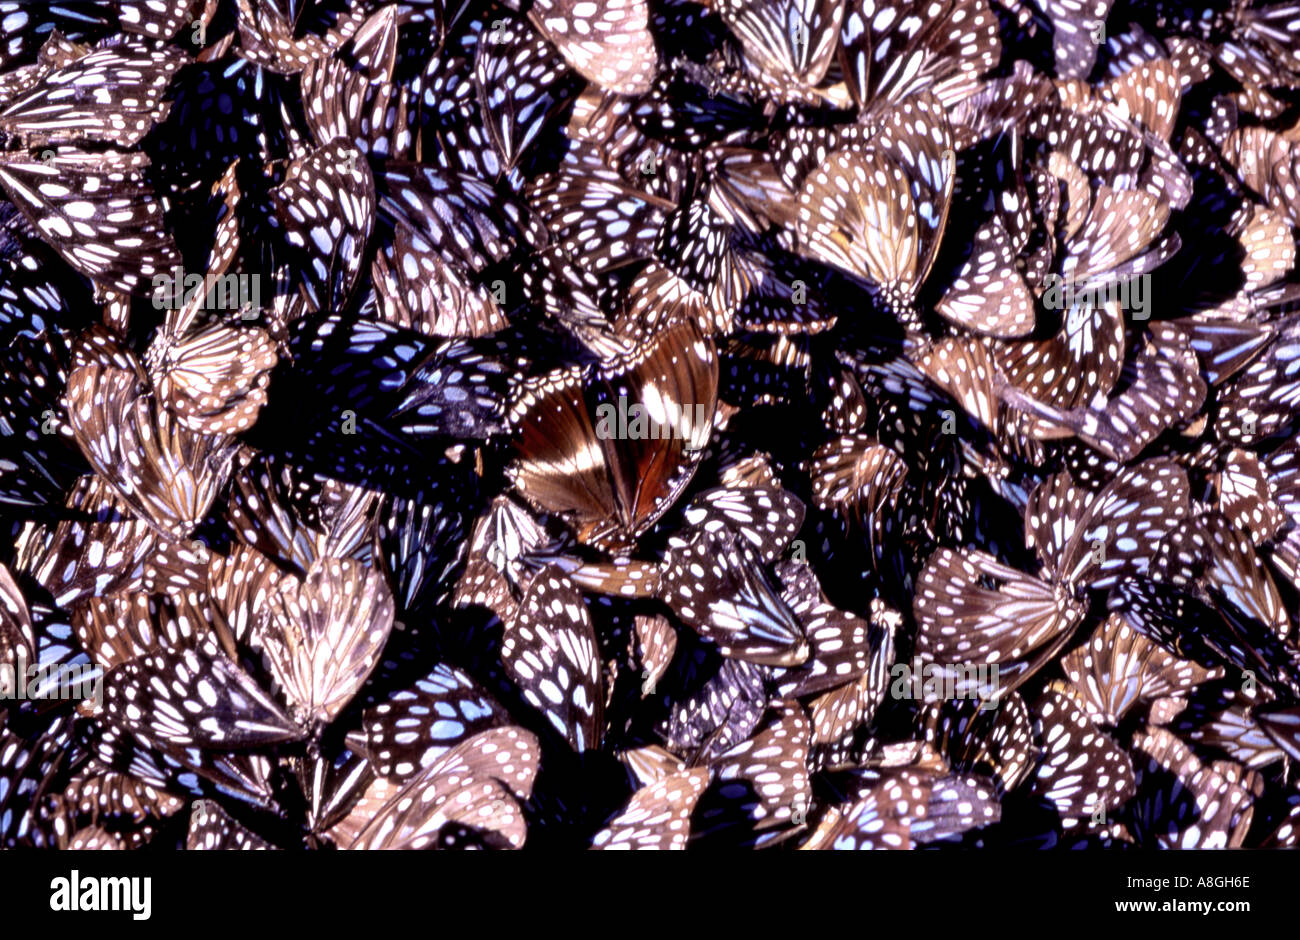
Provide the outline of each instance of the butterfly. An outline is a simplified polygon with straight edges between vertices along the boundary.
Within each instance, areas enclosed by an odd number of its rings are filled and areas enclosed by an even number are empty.
[[[250,643],[262,652],[277,683],[291,703],[299,724],[330,723],[354,696],[376,665],[391,628],[395,609],[392,596],[381,574],[350,559],[322,558],[311,565],[301,579],[286,573],[268,593],[265,606],[255,612]]]
[[[186,838],[186,849],[193,851],[242,851],[271,849],[270,845],[231,817],[217,804],[211,800],[194,803],[190,817],[190,823]]]
[[[612,819],[593,837],[591,845],[595,849],[685,850],[690,834],[690,817],[712,774],[707,768],[695,768],[671,774],[638,790],[628,802],[624,810]]]
[[[579,87],[578,77],[571,71],[564,54],[547,40],[546,34],[525,21],[504,17],[493,21],[479,43],[475,64],[475,82],[478,101],[488,130],[504,169],[509,170],[521,161],[570,100],[576,97]]]
[[[703,761],[750,737],[761,721],[768,705],[767,674],[764,667],[742,660],[719,657],[717,653],[698,641],[691,647],[684,638],[678,638],[683,650],[675,658],[676,668],[668,678],[682,683],[682,690],[667,717],[657,728],[669,750]]]
[[[1095,723],[1072,691],[1063,685],[1053,684],[1041,696],[1033,712],[1035,746],[1040,756],[1035,769],[1025,784],[1031,792],[1051,802],[1062,817],[1078,817],[1116,810],[1132,797],[1137,789],[1132,762],[1124,750]]]
[[[645,190],[646,169],[653,169],[658,165],[648,158],[639,166],[637,176],[632,182],[607,165],[601,154],[593,148],[575,148],[557,170],[540,176],[529,184],[528,195],[532,204],[549,229],[551,242],[557,245],[582,268],[593,274],[619,269],[637,261],[656,257],[655,248],[670,214],[678,205],[673,201]]]
[[[1020,337],[1032,332],[1035,324],[1033,299],[1023,276],[1017,268],[1015,254],[1005,224],[995,216],[979,228],[974,237],[971,252],[936,306],[937,311],[950,321],[973,331],[1001,337]]]
[[[451,749],[400,787],[380,777],[368,788],[352,812],[356,819],[346,818],[330,830],[341,847],[352,849],[413,849],[455,846],[464,840],[484,840],[488,846],[521,847],[526,837],[520,801],[531,796],[541,754],[536,738],[516,725],[484,730]]]
[[[265,220],[269,232],[278,237],[282,255],[293,263],[297,282],[289,287],[312,310],[332,310],[344,304],[360,274],[366,246],[375,222],[375,180],[366,160],[347,142],[338,138],[288,163],[282,182],[269,193],[271,213]]]
[[[177,812],[184,804],[183,800],[126,775],[102,771],[93,758],[81,767],[72,781],[62,793],[47,794],[45,802],[38,809],[39,825],[49,827],[59,848],[114,849],[138,848],[150,841],[160,823]]]
[[[20,141],[28,150],[65,144],[109,144],[126,149],[135,145],[168,111],[163,96],[176,73],[191,60],[175,46],[159,45],[133,38],[121,43],[89,51],[46,72],[28,91],[11,100],[0,112],[0,135]]]
[[[928,703],[921,716],[926,740],[947,757],[954,769],[964,772],[990,773],[1004,792],[1016,789],[1032,769],[1036,758],[1034,747],[1030,711],[1019,693],[1013,692],[1001,699],[997,710],[988,710],[967,699]]]
[[[1170,719],[1160,722],[1153,706],[1151,723],[1162,723],[1178,736],[1196,746],[1212,748],[1248,768],[1263,767],[1282,759],[1284,752],[1252,716],[1253,708],[1265,706],[1276,699],[1267,686],[1240,681],[1223,680],[1208,683],[1181,699],[1163,701],[1169,702]]]
[[[599,87],[624,95],[643,93],[647,90],[658,66],[658,55],[653,36],[649,29],[649,9],[645,0],[599,0],[593,5],[562,0],[541,0],[532,5],[528,13],[530,21],[564,58],[571,68]]]
[[[60,145],[45,159],[22,153],[0,155],[0,187],[32,224],[36,234],[50,245],[73,269],[92,280],[100,288],[131,292],[138,284],[180,264],[181,259],[172,236],[164,227],[163,208],[145,177],[150,162],[146,154],[111,151],[93,152]]]
[[[1232,442],[1248,445],[1284,432],[1293,425],[1293,409],[1300,386],[1295,379],[1300,322],[1285,322],[1253,361],[1229,381],[1219,397],[1219,410],[1215,425],[1217,432]]]
[[[744,545],[766,564],[774,562],[785,550],[793,537],[799,532],[804,518],[804,506],[798,498],[773,481],[773,485],[750,484],[708,489],[696,496],[683,510],[682,517],[687,526],[698,526],[710,531],[728,530],[740,537]],[[683,547],[687,540],[671,534],[667,542],[673,547]]]
[[[879,286],[886,303],[905,310],[914,300],[931,267],[945,227],[955,174],[954,163],[943,155],[952,148],[951,130],[938,102],[932,96],[920,96],[894,107],[883,120],[870,146],[850,146],[834,151],[807,177],[800,192],[796,238],[801,252]]]
[[[398,24],[395,10],[378,10],[368,17],[343,46],[331,55],[318,57],[306,64],[301,77],[305,119],[318,143],[324,144],[336,138],[348,140],[361,152],[379,157],[401,155],[412,150],[412,138],[407,119],[408,111],[413,108],[412,91],[394,83],[397,53]]]
[[[966,96],[982,74],[997,65],[1002,53],[997,16],[985,0],[944,0],[938,3],[912,3],[896,7],[866,0],[846,4],[841,27],[839,60],[854,102],[860,107],[868,107],[878,100],[901,101],[928,88],[947,108]]]
[[[578,752],[599,747],[603,731],[601,675],[594,631],[582,596],[561,571],[551,565],[539,571],[527,588],[512,621],[504,628],[501,651],[503,667],[531,706],[542,711],[555,730]]]
[[[829,808],[801,848],[807,850],[866,851],[881,849],[901,850],[913,848],[911,828],[926,816],[932,792],[931,783],[927,775],[907,769],[896,769],[888,772],[864,774],[855,799]]]
[[[1005,399],[1047,423],[1068,428],[1099,452],[1112,459],[1125,461],[1132,460],[1163,432],[1193,417],[1205,402],[1206,386],[1200,375],[1199,363],[1184,335],[1175,326],[1162,330],[1161,339],[1148,339],[1134,358],[1127,362],[1119,377],[1124,390],[1100,406],[1064,410],[1047,406],[1013,390]]]
[[[41,836],[33,828],[33,808],[50,786],[55,775],[68,759],[68,751],[74,736],[76,717],[64,712],[38,718],[35,729],[15,729],[13,717],[6,715],[5,727],[0,728],[0,778],[5,781],[0,801],[0,841],[9,848]]]
[[[68,419],[79,448],[96,473],[115,490],[119,497],[144,521],[159,532],[176,537],[185,535],[207,514],[232,464],[233,446],[227,437],[192,431],[161,406],[138,359],[105,329],[98,326],[82,334],[74,346],[66,396]]]
[[[241,54],[250,61],[279,73],[288,74],[300,72],[313,61],[327,55],[358,31],[367,16],[364,10],[350,9],[336,11],[324,6],[314,12],[319,15],[303,15],[313,8],[309,4],[289,5],[287,10],[282,10],[277,0],[238,0],[238,30]]]
[[[1005,696],[1055,655],[1081,621],[1087,608],[1063,585],[1048,583],[1002,563],[987,553],[971,550],[963,552],[944,548],[934,552],[918,578],[913,610],[918,624],[917,653],[924,661],[935,663],[962,697],[984,694],[968,670],[959,675],[957,664],[997,662],[999,669],[996,695]]]
[[[1125,712],[1141,701],[1187,692],[1205,683],[1222,677],[1222,669],[1207,669],[1194,662],[1180,659],[1128,625],[1121,616],[1112,614],[1093,634],[1086,644],[1066,655],[1062,661],[1063,668],[1090,713],[1109,725],[1116,726]]]
[[[241,454],[243,466],[234,474],[225,511],[239,541],[301,576],[318,560],[333,558],[370,562],[379,495],[372,491],[328,478],[313,477],[299,467],[268,454]]]
[[[401,690],[365,711],[359,736],[364,743],[359,749],[379,776],[403,784],[461,742],[488,728],[510,724],[509,715],[491,696],[463,671],[447,663],[441,663],[411,688]]]
[[[1185,471],[1166,458],[1155,458],[1125,468],[1094,497],[1080,491],[1067,473],[1054,474],[1037,487],[1031,495],[1025,518],[1026,541],[1045,566],[1066,582],[1101,589],[1113,587],[1122,576],[1146,574],[1160,541],[1190,514],[1190,489]]]
[[[35,337],[16,335],[2,351],[3,370],[0,374],[0,403],[5,408],[6,420],[0,424],[0,436],[6,443],[7,458],[0,460],[0,503],[12,505],[42,505],[59,502],[75,480],[89,469],[77,449],[72,431],[64,417],[59,399],[65,386],[71,354],[61,334],[42,332]]]
[[[839,739],[851,729],[870,719],[885,698],[894,654],[894,636],[903,618],[878,598],[872,600],[868,618],[859,617],[830,605],[815,577],[807,567],[796,562],[784,562],[776,570],[785,587],[781,595],[797,618],[809,641],[811,651],[808,661],[795,668],[777,671],[772,678],[780,695],[802,697],[821,692],[810,703],[814,744],[823,744]]]
[[[362,318],[350,319],[337,314],[295,326],[289,344],[295,367],[283,380],[280,403],[264,413],[256,428],[259,445],[308,470],[376,489],[384,489],[373,466],[389,467],[387,478],[412,479],[411,463],[425,459],[413,438],[475,436],[485,438],[501,428],[506,390],[511,379],[493,349],[483,349],[461,340],[434,341],[416,332]]]
[[[725,529],[713,533],[706,527],[696,527],[687,542],[666,552],[661,575],[660,597],[669,605],[675,616],[705,637],[717,643],[724,654],[764,665],[791,666],[808,660],[809,646],[800,624],[739,538]]]
[[[1138,762],[1139,794],[1130,809],[1134,834],[1140,844],[1169,848],[1217,848],[1240,847],[1250,826],[1253,800],[1247,789],[1220,768],[1224,762],[1205,765],[1177,737],[1163,728],[1146,728],[1135,735],[1134,748],[1145,759]]]
[[[22,592],[8,568],[0,564],[0,662],[12,666],[20,656],[28,662],[32,661],[35,645],[30,614]]]
[[[659,614],[652,617],[638,616],[634,620],[637,650],[636,656],[642,666],[643,678],[641,685],[642,698],[652,693],[669,668],[676,652],[677,641],[676,634],[668,620]]]
[[[907,465],[897,452],[877,442],[867,434],[853,434],[824,444],[813,453],[810,463],[814,500],[821,509],[835,512],[845,522],[853,521],[866,533],[874,554],[892,526],[892,520],[904,497],[904,484],[909,471]]]
[[[800,825],[811,807],[812,797],[807,761],[810,738],[810,727],[802,708],[795,703],[783,702],[778,708],[775,717],[748,739],[732,747],[713,760],[713,788],[719,800],[710,803],[711,792],[700,809],[696,838],[715,837],[723,829],[732,827],[764,830],[788,822]]]
[[[185,646],[159,647],[113,668],[105,677],[104,720],[109,726],[131,732],[143,744],[192,761],[201,760],[203,748],[218,750],[299,739],[305,735],[301,728],[248,674],[228,658],[210,633]],[[187,704],[201,708],[205,699],[213,700],[216,714],[194,726],[186,723]]]
[[[819,86],[831,67],[838,44],[838,37],[846,6],[838,0],[805,0],[798,2],[783,0],[726,0],[717,7],[717,13],[743,44],[747,64],[759,77],[782,93]]]
[[[672,505],[688,483],[709,440],[717,399],[718,359],[711,341],[700,336],[693,324],[683,323],[664,331],[625,356],[593,368],[568,367],[524,381],[508,417],[515,430],[515,456],[506,471],[517,491],[535,508],[565,518],[582,542],[623,551]]]
[[[77,479],[63,503],[64,517],[54,523],[27,526],[17,540],[16,568],[30,573],[60,606],[69,605],[80,599],[98,594],[153,588],[178,564],[186,571],[193,545],[164,535],[136,515],[108,484],[92,474]]]
[[[430,602],[439,603],[455,570],[465,559],[464,537],[469,527],[469,519],[460,500],[473,491],[469,481],[470,468],[455,467],[448,461],[438,468],[445,471],[431,489],[409,496],[391,495],[379,509],[375,553],[388,573],[400,610],[417,610]]]
[[[252,425],[266,402],[270,371],[278,360],[278,354],[269,334],[260,328],[242,329],[215,324],[170,343],[160,335],[146,355],[146,363],[162,404],[188,429],[208,435],[238,434]]]

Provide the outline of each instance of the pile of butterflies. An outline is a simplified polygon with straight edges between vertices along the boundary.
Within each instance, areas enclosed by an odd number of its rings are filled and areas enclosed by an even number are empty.
[[[1294,3],[1138,0],[0,0],[0,670],[36,664],[45,684],[0,702],[0,845],[90,848],[815,848],[1291,846],[1300,838],[1300,277],[1300,10]],[[94,694],[58,694],[53,677],[94,675]]]

